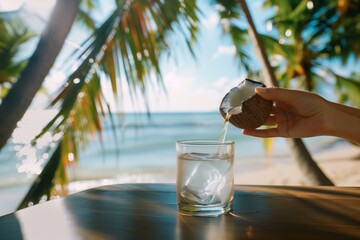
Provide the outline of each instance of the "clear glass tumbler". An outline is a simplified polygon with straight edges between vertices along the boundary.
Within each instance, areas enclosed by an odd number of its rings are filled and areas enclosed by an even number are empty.
[[[233,168],[234,158],[234,142],[228,141],[222,143],[216,140],[185,140],[176,142],[177,166],[177,199],[179,212],[183,215],[198,216],[217,216],[229,212],[232,208],[234,180]]]

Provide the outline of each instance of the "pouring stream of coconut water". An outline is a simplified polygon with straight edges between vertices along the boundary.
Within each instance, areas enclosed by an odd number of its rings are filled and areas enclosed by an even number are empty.
[[[255,88],[260,87],[266,87],[263,83],[255,81],[248,79],[244,79],[238,86],[231,89],[225,96],[222,101],[220,105],[220,112],[224,119],[223,127],[218,141],[220,144],[225,142],[228,129],[229,122],[236,127],[246,129],[244,128],[251,129],[256,128],[262,125],[267,120],[270,115],[272,108],[273,102],[271,101],[265,100],[255,93]],[[217,151],[219,155],[221,145],[219,145]],[[229,171],[231,166],[230,165],[226,171]]]

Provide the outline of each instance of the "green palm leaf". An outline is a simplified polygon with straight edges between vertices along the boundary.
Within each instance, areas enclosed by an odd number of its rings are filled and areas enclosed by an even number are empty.
[[[236,57],[239,61],[239,66],[244,69],[248,72],[255,72],[251,67],[250,69],[251,60],[247,46],[249,46],[249,39],[248,35],[247,28],[239,25],[239,19],[242,14],[242,10],[237,1],[233,0],[230,1],[218,0],[216,1],[211,1],[215,4],[221,5],[223,7],[219,7],[218,10],[222,25],[221,25],[226,37],[230,37],[235,47],[236,51]]]
[[[20,54],[24,45],[31,39],[36,35],[19,19],[16,18],[12,19],[0,19],[0,33],[1,31],[0,40],[0,84],[7,83],[11,84],[14,83],[27,63],[27,59],[23,57],[20,57]],[[11,85],[6,87],[10,88]],[[0,97],[3,96],[5,95],[0,95]]]
[[[167,39],[167,35],[181,32],[183,38],[191,50],[191,43],[196,40],[195,35],[197,30],[198,10],[194,0],[186,0],[181,2],[173,0],[165,1],[142,1],[118,2],[118,8],[96,29],[92,35],[83,42],[81,48],[72,53],[66,61],[65,71],[69,73],[66,82],[61,88],[49,107],[59,107],[59,112],[44,128],[40,134],[35,138],[34,143],[46,133],[50,131],[53,135],[62,134],[61,147],[61,153],[49,161],[59,161],[58,169],[54,176],[54,183],[61,186],[67,183],[66,166],[77,161],[79,148],[86,147],[90,135],[98,134],[101,138],[102,124],[99,115],[106,116],[106,109],[104,105],[109,106],[102,91],[101,79],[106,77],[106,81],[110,82],[115,98],[121,94],[121,85],[124,80],[128,85],[134,100],[140,96],[146,99],[147,83],[155,76],[158,82],[162,84],[162,77],[160,65],[161,54],[169,50],[165,47],[170,45]],[[56,194],[62,194],[67,191],[61,191]],[[180,26],[187,25],[185,30]],[[43,189],[43,193],[50,191]],[[78,67],[71,72],[74,66]]]
[[[351,103],[355,106],[359,108],[360,108],[360,79],[358,78],[347,78],[337,75],[336,76],[336,84],[337,90],[339,93],[339,101],[343,103],[349,102]]]

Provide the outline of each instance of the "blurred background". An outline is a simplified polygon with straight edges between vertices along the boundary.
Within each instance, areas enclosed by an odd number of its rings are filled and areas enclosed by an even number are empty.
[[[100,185],[133,182],[154,182],[175,183],[176,177],[175,141],[186,139],[219,139],[223,126],[223,121],[218,109],[224,95],[246,77],[271,85],[263,71],[272,71],[279,86],[316,92],[328,100],[360,108],[360,41],[360,4],[358,0],[320,1],[294,1],[267,0],[245,1],[219,0],[200,1],[194,0],[135,0],[131,1],[115,0],[0,0],[0,215],[55,198]],[[226,139],[236,141],[235,184],[325,185],[319,176],[317,181],[309,181],[316,170],[306,172],[301,167],[302,158],[295,154],[301,148],[289,144],[285,139],[258,139],[242,135],[240,130],[230,125]],[[307,161],[319,166],[335,186],[360,186],[360,148],[341,139],[325,136],[302,140],[306,146],[304,156],[310,153]],[[261,47],[272,67],[267,69],[259,53]]]

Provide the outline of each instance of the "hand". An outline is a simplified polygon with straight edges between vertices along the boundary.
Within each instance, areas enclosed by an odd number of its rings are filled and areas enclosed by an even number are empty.
[[[270,128],[249,130],[245,129],[243,132],[244,134],[258,137],[290,137],[294,138],[303,137],[309,137],[323,135],[331,135],[346,138],[354,142],[360,143],[360,110],[342,105],[330,102],[318,95],[313,93],[304,91],[279,88],[257,88],[255,92],[265,99],[273,100],[275,105],[269,118],[264,125],[273,126]]]

